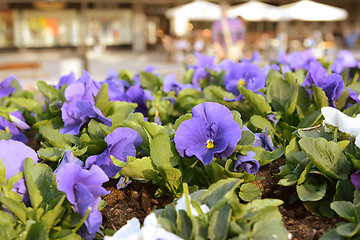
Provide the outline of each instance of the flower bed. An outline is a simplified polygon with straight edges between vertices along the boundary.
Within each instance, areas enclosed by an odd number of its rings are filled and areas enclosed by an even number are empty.
[[[131,237],[158,239],[309,239],[313,238],[332,239],[345,239],[358,236],[359,220],[358,211],[360,179],[358,118],[352,118],[360,112],[358,93],[359,68],[353,55],[346,50],[340,51],[336,60],[332,63],[316,58],[310,49],[304,52],[281,56],[270,65],[260,66],[258,57],[238,63],[228,60],[216,63],[213,57],[196,54],[198,64],[187,67],[181,83],[177,83],[175,74],[160,77],[152,67],[135,75],[123,70],[110,73],[104,81],[96,81],[86,72],[77,80],[73,73],[60,78],[58,85],[52,86],[42,81],[36,82],[43,101],[35,100],[33,92],[23,91],[17,79],[12,76],[0,83],[0,178],[1,184],[0,239],[22,238],[53,239],[127,239]],[[133,216],[145,221],[143,227]]]

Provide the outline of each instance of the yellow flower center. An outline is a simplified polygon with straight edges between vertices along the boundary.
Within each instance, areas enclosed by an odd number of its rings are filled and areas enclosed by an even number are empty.
[[[207,140],[207,145],[205,146],[209,149],[214,148],[214,144],[212,140]]]
[[[239,79],[238,84],[242,86],[246,85],[245,84],[245,80],[243,79]]]
[[[5,130],[6,132],[10,133],[10,131],[8,127],[6,127]]]

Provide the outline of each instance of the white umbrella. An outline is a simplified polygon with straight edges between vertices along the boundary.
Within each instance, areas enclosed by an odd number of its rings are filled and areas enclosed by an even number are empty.
[[[302,0],[297,2],[281,6],[281,8],[285,10],[291,17],[297,20],[308,21],[332,21],[345,20],[348,15],[347,11],[343,9],[312,1],[308,0]]]
[[[165,12],[165,16],[169,18],[179,18],[179,17],[190,20],[206,20],[210,21],[217,20],[221,18],[221,7],[217,4],[212,3],[202,0],[196,0],[196,1],[177,7],[169,9]]]
[[[284,10],[272,5],[263,3],[255,0],[253,0],[243,4],[237,5],[228,10],[228,16],[232,17],[239,16],[248,21],[279,21],[290,20],[289,16]]]

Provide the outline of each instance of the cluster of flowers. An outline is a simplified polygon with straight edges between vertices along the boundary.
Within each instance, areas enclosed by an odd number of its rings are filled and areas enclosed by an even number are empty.
[[[65,88],[64,96],[65,100],[61,105],[62,128],[58,129],[60,133],[77,136],[92,119],[111,129],[104,139],[107,146],[101,154],[87,156],[85,160],[77,158],[69,148],[65,153],[54,171],[58,190],[66,193],[67,200],[82,217],[88,215],[84,225],[80,229],[80,235],[86,239],[93,239],[102,222],[101,214],[98,209],[101,196],[108,193],[101,185],[111,178],[117,177],[122,168],[114,163],[112,157],[126,163],[129,156],[136,157],[144,140],[139,132],[127,127],[115,127],[112,119],[101,111],[96,103],[96,97],[104,84],[108,85],[107,97],[109,101],[121,101],[137,103],[135,112],[141,112],[147,120],[150,103],[156,93],[143,88],[139,74],[125,80],[116,72],[111,71],[103,82],[96,81],[84,70],[83,76],[78,79],[71,73],[61,78],[55,89]],[[270,70],[281,71],[283,75],[290,71],[304,69],[308,72],[302,84],[311,97],[313,87],[316,86],[324,91],[328,99],[330,107],[321,109],[326,123],[338,127],[340,131],[356,136],[356,145],[360,147],[359,133],[356,127],[358,118],[353,119],[336,110],[336,102],[346,88],[349,93],[349,105],[359,103],[358,94],[346,86],[346,82],[340,74],[346,69],[359,66],[352,54],[345,50],[340,52],[330,68],[334,72],[328,75],[327,71],[311,51],[307,50],[301,53],[293,53],[289,55],[281,55],[275,64],[259,67],[259,55],[254,54],[253,58],[239,63],[228,60],[215,64],[215,58],[197,53],[197,65],[188,67],[193,73],[190,83],[177,83],[174,73],[163,78],[162,89],[165,93],[175,93],[167,95],[165,99],[175,106],[176,97],[183,89],[192,89],[201,92],[205,84],[211,84],[215,75],[224,72],[222,87],[236,97],[231,99],[224,97],[225,102],[242,102],[246,99],[239,88],[245,88],[264,97],[263,90],[266,86],[266,78]],[[245,131],[252,132],[246,125],[242,125],[235,121],[233,112],[223,104],[212,102],[203,102],[191,108],[191,118],[182,121],[174,133],[173,140],[178,154],[184,158],[194,157],[205,165],[212,163],[214,158],[225,159],[235,153],[235,158],[233,171],[244,171],[249,174],[254,174],[260,169],[260,163],[255,159],[256,153],[250,148],[240,151],[235,150]],[[7,179],[22,171],[25,158],[31,158],[36,163],[42,161],[34,150],[25,145],[27,141],[24,131],[31,128],[20,111],[0,111],[0,130],[11,134],[11,140],[0,140],[0,158],[5,166]],[[255,140],[251,143],[252,147],[259,146],[270,152],[276,150],[266,126],[263,132],[254,133]],[[0,83],[0,98],[4,100],[15,94],[16,90],[12,85],[17,78],[11,76]],[[22,196],[24,202],[28,201],[25,182],[23,178],[13,186],[13,190]],[[156,229],[158,225],[151,214],[146,221],[144,229]],[[356,188],[360,189],[360,172],[356,172],[351,179]],[[126,227],[139,229],[139,222],[133,219]],[[147,230],[137,230],[136,234],[146,234]],[[153,73],[155,69],[150,67],[144,72]],[[123,228],[117,235],[127,232]],[[161,125],[162,118],[159,122],[155,117],[154,121]],[[166,237],[165,233],[159,236]]]

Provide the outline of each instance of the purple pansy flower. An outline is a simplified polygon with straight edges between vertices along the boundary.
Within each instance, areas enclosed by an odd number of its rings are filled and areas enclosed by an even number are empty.
[[[291,69],[296,70],[302,68],[306,70],[309,70],[310,68],[310,64],[315,61],[317,61],[317,58],[315,54],[312,49],[308,49],[302,52],[294,52],[289,55],[290,65]]]
[[[350,179],[352,183],[356,189],[360,190],[360,170],[356,171],[358,172],[353,173],[350,177]]]
[[[275,149],[274,145],[272,141],[271,137],[268,133],[268,130],[266,126],[265,129],[264,133],[255,133],[255,140],[253,146],[258,146],[262,147],[267,151],[274,151]]]
[[[243,95],[238,91],[238,84],[254,92],[258,92],[258,90],[265,87],[266,81],[266,76],[260,67],[256,64],[248,62],[241,62],[243,63],[238,63],[225,75],[224,80],[225,89],[235,95],[240,95],[234,99],[228,101],[240,101],[243,99]],[[224,99],[227,100],[229,99]]]
[[[194,69],[194,73],[192,83],[194,86],[199,87],[200,85],[200,80],[210,78],[211,74],[210,76],[209,70],[215,67],[215,57],[213,56],[207,56],[198,52],[196,52],[195,55],[197,59],[197,65],[193,66],[189,66],[188,68],[192,68]]]
[[[18,81],[16,77],[13,75],[10,76],[6,78],[1,82],[0,83],[0,98],[4,97],[8,97],[13,94],[16,90],[14,87],[11,87],[11,83],[14,81]]]
[[[103,183],[109,180],[105,173],[97,166],[93,166],[88,170],[84,169],[79,165],[72,163],[68,163],[60,169],[56,175],[57,186],[58,190],[66,193],[67,200],[74,206],[76,212],[77,212],[83,217],[85,215],[89,208],[91,208],[90,213],[84,224],[80,229],[80,235],[85,239],[94,239],[96,233],[100,227],[102,222],[102,217],[97,207],[100,201],[100,196],[110,193],[102,187]]]
[[[119,77],[119,74],[115,71],[111,69],[108,69],[109,73],[104,82],[108,84],[108,96],[110,101],[113,101],[120,100],[121,95],[130,87],[129,83],[124,80],[121,80],[117,77]]]
[[[352,52],[351,52],[348,50],[342,50],[338,53],[337,58],[333,63],[330,68],[331,70],[332,71],[339,74],[346,68],[351,68],[356,67],[357,64],[356,59]]]
[[[146,102],[147,99],[151,100],[152,98],[152,96],[146,93],[143,88],[142,88],[138,86],[131,86],[127,91],[120,96],[119,100],[122,101],[137,103],[138,105],[136,109],[135,110],[136,112],[140,112],[145,116],[147,115],[148,109]]]
[[[83,76],[79,78],[79,79],[68,86],[65,91],[65,96],[66,100],[70,102],[74,100],[87,100],[91,102],[92,103],[94,103],[94,98],[99,90],[101,86],[101,83],[94,80],[87,71],[83,70]]]
[[[192,110],[192,118],[181,123],[175,134],[174,140],[177,150],[182,157],[188,157],[195,156],[206,165],[211,163],[215,154],[219,157],[223,159],[232,154],[237,144],[241,137],[241,130],[237,122],[234,121],[234,118],[230,110],[226,107],[218,103],[206,102],[195,106]]]
[[[3,130],[12,134],[12,139],[15,140],[25,143],[28,141],[24,133],[19,130],[25,130],[30,128],[25,122],[25,120],[22,115],[19,111],[16,111],[9,114],[11,121],[11,122],[0,116],[0,130]]]
[[[64,155],[60,163],[56,169],[55,169],[53,173],[55,174],[68,163],[72,163],[78,165],[82,167],[84,167],[84,163],[79,159],[77,158],[73,155],[71,150],[67,150],[64,154]]]
[[[64,85],[67,84],[67,86],[68,86],[75,82],[76,80],[75,74],[72,72],[67,75],[62,76],[59,80],[58,87],[59,88],[60,88]]]
[[[302,87],[307,87],[306,90],[311,94],[311,89],[313,84],[322,89],[325,93],[329,100],[330,106],[335,107],[335,102],[341,95],[344,89],[344,83],[342,77],[338,74],[333,73],[327,76],[327,70],[322,66],[320,62],[312,62],[310,65],[310,69],[303,83]]]
[[[248,155],[237,154],[237,159],[235,163],[234,171],[237,171],[239,166],[242,170],[243,170],[249,174],[253,174],[257,173],[260,167],[260,166],[259,162],[255,159],[254,158],[256,154],[256,153],[252,151],[248,151],[247,154]]]
[[[78,101],[73,101],[69,103],[64,103],[61,109],[62,113],[62,118],[64,122],[64,128],[60,129],[60,132],[64,134],[70,134],[77,135],[84,124],[90,121],[90,119],[95,119],[104,124],[111,127],[111,119],[104,117],[101,111],[94,105],[90,101],[80,100]]]
[[[8,179],[12,177],[16,174],[23,171],[24,162],[26,158],[31,158],[36,164],[38,161],[38,157],[36,152],[32,149],[21,142],[13,140],[0,140],[0,158],[3,163],[5,167],[5,172],[6,174],[5,179]],[[15,183],[13,187],[13,191],[19,194],[25,202],[28,201],[27,196],[27,192],[25,182],[23,178],[16,183]]]
[[[164,92],[168,92],[175,91],[176,96],[177,95],[179,91],[184,90],[182,89],[192,88],[196,88],[191,84],[182,84],[177,82],[176,79],[175,74],[168,74],[164,79],[164,86],[163,88]]]
[[[142,139],[138,133],[134,130],[129,128],[118,128],[116,129],[104,139],[108,146],[106,150],[102,154],[98,155],[90,156],[86,161],[86,169],[93,165],[99,166],[106,174],[110,178],[115,176],[121,169],[121,168],[114,165],[112,161],[110,156],[114,156],[118,160],[125,162],[127,161],[127,156],[136,156],[136,146],[141,145]]]
[[[261,61],[261,56],[259,52],[257,51],[255,51],[250,59],[243,59],[243,62],[260,63]]]

